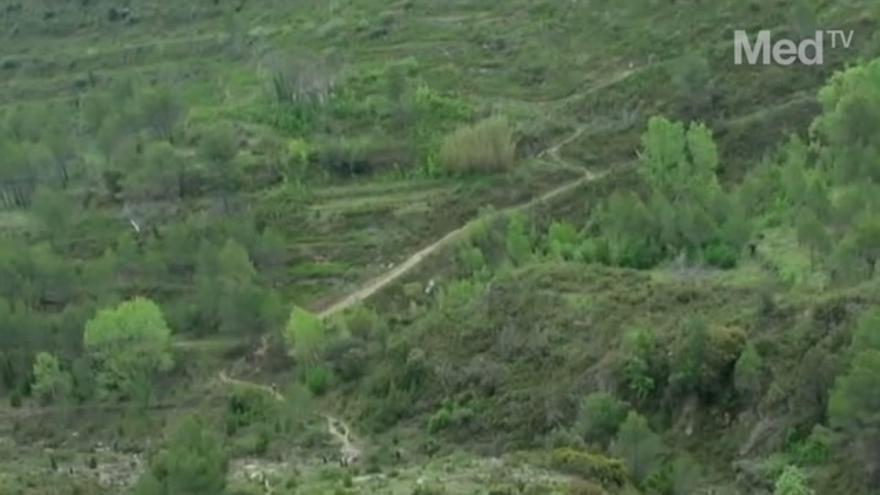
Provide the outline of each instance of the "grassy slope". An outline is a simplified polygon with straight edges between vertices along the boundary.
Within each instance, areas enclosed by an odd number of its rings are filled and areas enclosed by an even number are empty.
[[[346,61],[348,73],[357,74],[409,56],[419,61],[420,77],[441,91],[456,93],[482,111],[508,112],[521,126],[521,151],[535,162],[520,175],[477,182],[452,180],[365,179],[315,190],[304,210],[298,202],[280,213],[279,224],[290,226],[291,267],[279,279],[291,297],[305,303],[325,301],[474,215],[485,203],[512,204],[570,176],[562,169],[548,175],[547,168],[561,165],[537,158],[541,151],[563,142],[559,154],[567,164],[601,169],[632,158],[644,120],[654,113],[689,114],[669,76],[681,54],[696,49],[708,57],[715,101],[697,114],[718,130],[728,176],[733,178],[790,130],[803,131],[817,110],[811,95],[832,70],[856,53],[838,54],[824,69],[733,68],[729,42],[731,28],[774,27],[791,30],[786,3],[703,2],[685,7],[652,8],[649,2],[440,2],[356,0],[332,3],[247,2],[241,18],[250,47],[282,46],[324,52]],[[486,323],[475,346],[461,346],[455,332],[421,332],[418,321],[403,338],[425,349],[435,361],[465,366],[480,354],[492,357],[493,343],[504,326],[547,338],[546,356],[517,358],[497,400],[491,403],[475,434],[453,439],[478,448],[499,431],[509,432],[512,444],[527,444],[534,433],[547,427],[546,401],[559,403],[561,417],[571,419],[572,401],[599,378],[605,350],[618,342],[621,329],[635,323],[651,323],[672,339],[681,316],[695,312],[720,323],[741,325],[777,345],[797,317],[830,303],[809,293],[793,295],[783,316],[764,321],[755,312],[766,275],[686,280],[662,272],[652,276],[630,272],[553,264],[525,267],[501,281],[498,295],[480,316]],[[263,89],[259,58],[230,62],[225,51],[227,5],[161,13],[133,1],[140,20],[128,28],[98,20],[79,28],[41,22],[39,8],[30,21],[17,21],[21,30],[4,45],[1,60],[15,60],[0,72],[0,104],[66,101],[76,96],[76,85],[93,71],[100,86],[132,71],[182,85],[193,107],[192,120],[208,120],[259,104]],[[709,414],[701,418],[698,439],[670,439],[703,454],[700,439],[722,437],[725,441],[715,445],[719,471],[727,473],[739,430],[720,423]],[[820,23],[868,31],[876,25],[861,2],[825,2],[820,11]],[[829,338],[821,326],[813,329],[814,338],[782,349],[778,367],[783,371],[817,340]],[[443,279],[450,257],[440,256],[409,280]],[[408,305],[402,286],[388,290],[382,302],[392,315]],[[274,209],[287,191],[254,191],[250,199]],[[576,218],[585,214],[579,198],[549,214]],[[93,19],[102,19],[109,2],[92,2]],[[344,400],[359,403],[363,397],[357,390]],[[329,257],[329,262],[313,262],[316,253]],[[4,215],[4,224],[21,220]],[[54,19],[65,19],[64,6]]]

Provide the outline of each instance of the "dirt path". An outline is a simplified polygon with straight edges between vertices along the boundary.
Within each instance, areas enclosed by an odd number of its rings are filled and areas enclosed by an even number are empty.
[[[329,415],[325,415],[327,422],[327,426],[328,432],[340,443],[340,461],[346,466],[358,461],[361,457],[361,449],[357,446],[352,434],[351,429],[345,422],[338,418]]]
[[[284,401],[285,399],[282,394],[272,387],[229,377],[225,370],[223,370],[218,373],[219,380],[223,383],[235,385],[243,387],[254,388],[261,390],[272,396],[276,401]]]
[[[442,248],[461,238],[468,231],[487,218],[482,216],[471,220],[464,225],[450,232],[431,244],[423,248],[389,271],[365,283],[358,289],[319,312],[318,316],[323,319],[345,310],[367,299],[396,281],[417,267],[427,258]],[[545,203],[570,191],[587,182],[593,181],[604,177],[608,173],[595,174],[587,171],[583,176],[560,186],[537,197],[525,203],[498,211],[493,215],[504,215],[531,208],[538,204]]]

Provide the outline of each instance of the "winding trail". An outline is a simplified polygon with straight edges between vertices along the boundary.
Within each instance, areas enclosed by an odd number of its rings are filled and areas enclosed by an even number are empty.
[[[611,172],[594,173],[587,170],[582,176],[555,188],[525,203],[497,211],[490,216],[479,216],[469,221],[464,225],[447,233],[441,238],[420,250],[392,269],[366,282],[358,289],[342,298],[319,312],[318,316],[322,319],[326,319],[355,305],[369,298],[396,281],[417,267],[427,258],[442,248],[449,245],[463,237],[470,230],[488,218],[495,216],[508,215],[514,212],[525,210],[550,201],[571,191],[585,183],[590,182],[603,178]]]
[[[564,195],[586,183],[601,179],[611,173],[619,171],[621,167],[599,173],[594,173],[585,169],[582,176],[559,186],[524,203],[503,209],[488,215],[480,215],[460,227],[449,232],[439,239],[410,256],[402,263],[385,273],[367,282],[354,291],[319,312],[318,316],[323,320],[349,308],[374,295],[416,268],[426,259],[441,249],[464,237],[472,229],[485,220],[532,208]],[[361,458],[362,451],[355,440],[350,427],[343,420],[324,413],[327,424],[327,431],[340,445],[339,450],[340,462],[346,466],[356,462]],[[284,396],[273,387],[230,377],[224,369],[218,373],[219,380],[223,383],[259,389],[269,394],[277,401],[285,401]],[[551,161],[561,165],[570,166],[561,159],[558,154],[559,149],[578,138],[584,131],[585,127],[580,126],[570,135],[540,153],[540,157],[548,157]]]
[[[225,370],[221,370],[218,374],[218,379],[223,383],[249,388],[253,388],[258,389],[272,396],[277,401],[282,402],[285,400],[284,396],[274,388],[272,387],[256,383],[233,378],[229,377]]]
[[[345,466],[358,461],[361,457],[361,450],[356,444],[351,433],[351,429],[345,422],[338,418],[328,415],[324,415],[327,421],[327,427],[328,431],[340,444],[340,459]]]

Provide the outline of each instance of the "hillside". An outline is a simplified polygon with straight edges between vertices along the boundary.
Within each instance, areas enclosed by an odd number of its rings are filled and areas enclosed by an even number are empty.
[[[880,370],[880,289],[875,272],[880,253],[877,132],[880,128],[880,10],[869,0],[481,1],[83,0],[45,1],[0,0],[0,489],[0,494],[244,495],[249,494],[503,494],[628,495],[876,493]],[[823,64],[736,65],[733,40],[735,31],[770,30],[775,39],[807,39],[821,30],[852,32],[852,46],[825,45]]]

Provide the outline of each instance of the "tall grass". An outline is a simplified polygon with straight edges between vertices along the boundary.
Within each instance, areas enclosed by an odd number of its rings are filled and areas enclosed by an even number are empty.
[[[449,171],[455,173],[479,173],[498,172],[512,169],[515,163],[515,155],[516,147],[511,126],[505,117],[495,116],[484,120],[473,125],[460,128],[449,135],[445,138],[440,151],[439,160],[442,166]]]

